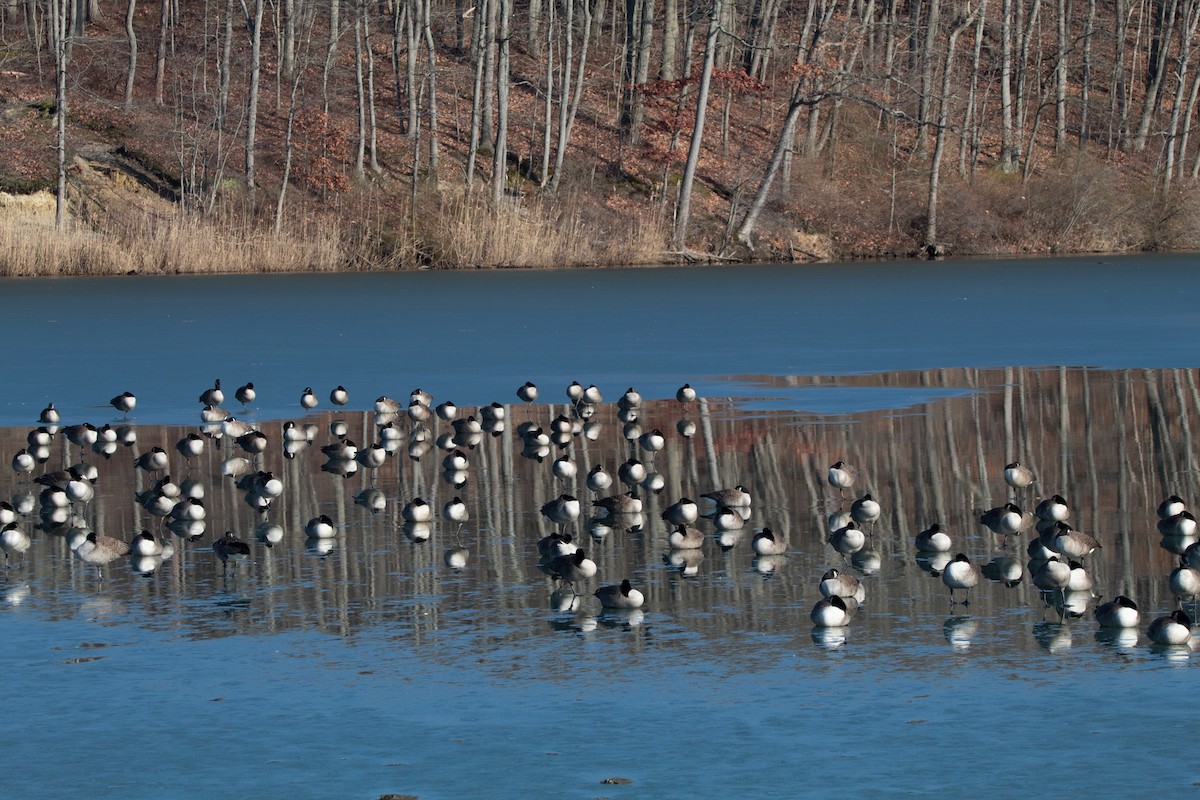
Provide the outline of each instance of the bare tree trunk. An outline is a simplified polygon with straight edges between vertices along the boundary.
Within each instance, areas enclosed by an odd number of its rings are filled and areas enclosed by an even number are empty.
[[[405,0],[406,5],[405,20],[405,27],[407,47],[406,56],[406,82],[408,86],[408,131],[415,131],[420,112],[419,105],[419,92],[417,88],[417,65],[419,45],[418,31],[420,27],[421,5],[421,0]]]
[[[555,3],[551,2],[548,7],[546,20],[545,83],[543,102],[543,128],[541,162],[539,177],[539,188],[546,188],[549,178],[554,88],[554,64],[556,15],[555,10]]]
[[[1188,66],[1193,54],[1193,43],[1200,17],[1200,10],[1194,0],[1189,0],[1185,5],[1180,22],[1180,47],[1176,65],[1176,93],[1172,103],[1165,147],[1165,163],[1163,168],[1162,185],[1164,195],[1168,191],[1174,175],[1177,158],[1176,153],[1180,122],[1185,106],[1190,108],[1191,103],[1184,100],[1188,85]],[[1182,149],[1179,149],[1179,160],[1182,160]]]
[[[135,13],[136,0],[128,0],[125,23],[127,39],[129,43],[129,57],[125,89],[124,106],[127,111],[132,107],[133,94],[135,81],[138,52],[137,39],[133,24]]]
[[[265,0],[254,0],[253,20],[248,20],[251,26],[251,50],[250,77],[247,100],[247,118],[245,152],[245,162],[246,184],[250,209],[253,214],[255,207],[255,156],[257,116],[261,71],[261,32]]]
[[[1069,40],[1069,23],[1068,14],[1069,0],[1057,0],[1056,17],[1056,47],[1054,77],[1055,91],[1055,152],[1061,152],[1066,149],[1067,129],[1067,72],[1068,52],[1072,44]]]
[[[560,184],[566,150],[582,94],[592,28],[591,0],[568,0],[568,18],[567,51],[565,71],[563,75],[560,102],[559,128],[554,170],[550,185],[550,192],[556,192]],[[584,15],[584,21],[582,25],[583,39],[581,45],[578,68],[575,72],[575,89],[572,97],[570,88],[572,35],[571,31],[573,6],[576,1],[580,2]]]
[[[373,51],[370,45],[370,11],[369,6],[363,18],[363,35],[367,58],[367,98],[369,138],[368,142],[369,160],[369,167],[373,173],[379,174],[383,171],[378,161],[378,134],[374,81],[374,60]]]
[[[676,66],[679,35],[679,17],[678,0],[664,0],[664,28],[662,48],[662,58],[658,75],[659,79],[666,81],[672,81],[676,79]]]
[[[67,83],[67,73],[70,57],[70,40],[71,30],[68,7],[69,0],[49,0],[47,27],[51,52],[55,65],[56,155],[56,205],[55,224],[57,230],[62,231],[66,229],[67,197],[66,147]]]
[[[483,89],[481,109],[481,141],[494,142],[494,128],[493,109],[496,92],[496,65],[498,34],[498,19],[500,12],[500,5],[506,0],[489,0],[486,4],[488,13],[486,24],[484,58]]]
[[[917,137],[914,156],[920,160],[927,160],[929,154],[928,127],[932,100],[936,43],[940,32],[940,0],[927,0],[929,8],[921,59],[920,88],[917,122]]]
[[[354,42],[357,134],[353,177],[358,180],[362,179],[365,173],[366,129],[366,109],[365,86],[363,63],[363,17],[365,13],[364,0],[356,0],[354,7]]]
[[[328,96],[328,87],[329,77],[335,61],[340,33],[340,0],[330,0],[329,13],[329,26],[326,56],[322,77],[322,109],[327,114],[329,107]]]
[[[1000,167],[1003,172],[1010,173],[1016,169],[1017,163],[1014,130],[1014,105],[1012,88],[1013,80],[1014,37],[1013,22],[1013,0],[1002,0],[1001,20],[1002,58],[1000,77],[1001,103],[1001,136]]]
[[[527,48],[531,57],[536,58],[541,56],[542,38],[541,33],[544,13],[542,0],[528,0],[528,26],[526,32]],[[550,0],[552,5],[554,0]]]
[[[672,244],[676,250],[682,251],[686,244],[687,227],[689,222],[691,197],[697,164],[702,144],[708,97],[719,35],[723,0],[713,0],[705,49],[705,53],[696,100],[697,104],[694,127],[681,185]]]
[[[1163,79],[1170,49],[1169,44],[1177,9],[1177,0],[1155,0],[1154,5],[1155,12],[1154,30],[1152,38],[1152,48],[1148,58],[1148,78],[1144,98],[1144,103],[1137,131],[1133,140],[1133,149],[1138,152],[1144,151],[1153,120],[1161,104],[1161,97],[1163,89]],[[1167,2],[1165,16],[1163,10],[1163,2]]]
[[[1091,54],[1091,43],[1095,30],[1096,8],[1096,0],[1088,0],[1088,8],[1082,42],[1082,73],[1080,81],[1080,126],[1078,144],[1080,150],[1084,150],[1090,135],[1090,94],[1092,63]]]
[[[978,150],[979,126],[976,104],[987,3],[987,0],[980,0],[978,9],[970,79],[966,106],[960,138],[959,161],[959,173],[964,177],[974,170],[976,154]],[[968,155],[972,156],[968,170]]]
[[[170,22],[170,0],[162,0],[160,20],[160,27],[157,54],[155,85],[155,103],[160,107],[164,105],[165,66],[167,54],[168,33]]]
[[[498,32],[497,74],[495,81],[497,105],[495,146],[493,155],[492,198],[494,207],[498,211],[505,194],[507,170],[507,142],[509,107],[510,55],[511,21],[513,0],[498,0],[499,23]]]
[[[436,76],[437,70],[435,45],[432,33],[432,21],[431,0],[423,0],[422,24],[425,42],[428,74],[426,79],[428,84],[429,152],[430,179],[436,189],[438,180],[440,152],[439,154],[438,100]]]
[[[282,44],[280,51],[280,76],[290,80],[295,68],[297,0],[282,0],[283,21]]]
[[[956,42],[961,33],[974,22],[975,15],[979,11],[978,6],[967,17],[956,24],[949,34],[943,69],[941,92],[939,102],[940,106],[935,139],[934,153],[931,160],[925,238],[926,251],[932,255],[939,254],[940,250],[937,239],[937,215],[940,165],[948,132],[949,108],[953,61]]]
[[[473,32],[473,49],[475,56],[475,68],[466,174],[465,179],[468,187],[473,185],[477,153],[481,140],[481,130],[484,72],[485,63],[484,52],[486,45],[484,40],[487,35],[487,21],[490,15],[487,6],[491,5],[491,0],[480,0],[484,5],[483,9],[476,7]]]

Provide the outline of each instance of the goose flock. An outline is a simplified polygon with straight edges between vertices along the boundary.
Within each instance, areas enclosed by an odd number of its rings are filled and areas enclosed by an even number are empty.
[[[76,558],[98,569],[127,557],[138,571],[148,572],[175,553],[171,534],[188,544],[204,538],[208,525],[203,485],[197,480],[172,481],[168,450],[155,446],[135,457],[132,467],[156,478],[153,486],[134,498],[147,515],[163,520],[165,533],[141,529],[122,539],[93,530],[82,512],[93,497],[100,470],[88,460],[88,451],[108,458],[137,439],[130,425],[63,424],[60,412],[49,403],[11,463],[15,474],[43,488],[0,503],[0,546],[7,561],[30,550],[33,528],[64,534]],[[548,463],[552,479],[565,485],[582,473],[589,498],[581,500],[565,492],[542,503],[539,511],[556,530],[536,542],[537,567],[553,581],[552,605],[562,611],[579,609],[585,585],[598,578],[599,568],[567,528],[590,512],[608,529],[639,530],[644,523],[644,494],[663,491],[664,477],[652,468],[654,457],[670,445],[662,430],[643,431],[637,420],[644,398],[631,387],[613,404],[627,440],[646,461],[632,456],[611,472],[607,464],[577,464],[566,450],[605,404],[599,388],[574,382],[566,389],[569,410],[544,426],[533,422],[532,405],[539,399],[539,387],[528,381],[516,389],[516,398],[530,406],[530,418],[514,427],[524,458]],[[1095,595],[1085,561],[1102,548],[1093,536],[1070,527],[1070,506],[1062,494],[1049,495],[1025,512],[1014,500],[1037,482],[1030,468],[1013,461],[1001,473],[1015,499],[981,513],[978,522],[1003,540],[1005,553],[980,566],[955,548],[953,534],[935,522],[915,536],[920,565],[939,577],[949,592],[951,606],[970,603],[971,592],[984,578],[1012,586],[1024,579],[1025,565],[1008,551],[1011,538],[1030,533],[1027,568],[1032,582],[1065,615],[1076,615]],[[416,462],[438,448],[449,484],[464,487],[473,449],[484,435],[500,435],[508,429],[508,407],[498,402],[469,411],[416,388],[406,402],[382,395],[373,402],[378,441],[360,445],[349,438],[344,424],[319,451],[328,459],[321,469],[342,476],[379,468],[401,451]],[[283,527],[269,522],[270,505],[286,492],[281,477],[262,469],[262,455],[278,448],[287,459],[314,445],[316,426],[287,421],[276,430],[263,430],[226,411],[220,379],[199,394],[201,427],[176,441],[173,448],[188,466],[211,446],[224,447],[221,474],[235,482],[247,505],[262,515],[252,537],[267,548],[283,540]],[[672,500],[661,514],[672,558],[684,563],[714,537],[722,548],[738,547],[744,539],[755,555],[767,561],[790,552],[787,533],[772,527],[746,532],[753,500],[751,490],[739,484]],[[1150,622],[1145,633],[1156,644],[1182,645],[1191,641],[1191,621],[1182,604],[1200,597],[1200,553],[1195,519],[1179,497],[1172,495],[1158,507],[1158,528],[1166,540],[1178,542],[1179,565],[1168,579],[1181,607]],[[852,495],[861,471],[841,460],[830,465],[825,478],[842,503],[852,501],[829,516],[825,541],[844,562],[866,549],[884,509],[872,494]],[[866,583],[843,568],[829,567],[821,577],[810,620],[817,629],[844,629],[867,600]],[[419,496],[407,499],[400,510],[404,533],[414,540],[428,539],[436,515],[460,529],[471,521],[468,505],[458,494],[437,510]],[[604,609],[632,611],[642,608],[647,596],[619,574],[592,594]],[[1093,615],[1102,628],[1139,629],[1143,619],[1134,599],[1121,595],[1097,606]],[[210,543],[223,569],[235,569],[253,556],[250,541],[229,529]],[[339,523],[322,513],[311,518],[303,530],[318,552],[339,534]],[[676,432],[686,439],[697,432],[687,410],[699,397],[687,383],[674,396],[684,411]],[[78,449],[79,461],[49,470],[51,445],[59,434]],[[137,396],[126,390],[109,401],[125,422],[137,406]],[[355,499],[375,512],[387,507],[386,495],[374,488]],[[460,569],[469,562],[469,550],[458,546],[446,552],[446,565]],[[258,398],[253,383],[244,383],[232,395],[246,409]],[[298,407],[307,414],[321,403],[311,386],[299,394]],[[351,396],[340,384],[328,396],[332,406],[345,407]]]

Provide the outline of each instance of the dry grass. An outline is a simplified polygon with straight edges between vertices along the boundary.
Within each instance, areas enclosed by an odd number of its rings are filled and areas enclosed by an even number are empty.
[[[238,273],[333,271],[346,268],[349,261],[338,231],[323,225],[315,231],[285,231],[278,236],[249,227],[220,226],[191,219],[139,220],[124,228],[110,225],[98,230],[72,223],[65,231],[56,231],[53,226],[5,217],[0,222],[0,276],[58,276],[81,275]]]
[[[441,198],[437,213],[424,220],[416,233],[425,259],[435,266],[458,268],[487,267],[535,267],[604,266],[652,263],[661,261],[667,234],[650,219],[631,218],[626,214],[605,215],[572,198],[510,200],[495,212],[479,195],[458,190]]]

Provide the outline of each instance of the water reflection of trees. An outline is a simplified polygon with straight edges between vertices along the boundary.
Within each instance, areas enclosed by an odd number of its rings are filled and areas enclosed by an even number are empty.
[[[141,527],[163,528],[131,499],[155,480],[131,467],[138,454],[159,445],[172,454],[173,477],[198,479],[204,486],[208,530],[197,543],[176,540],[176,554],[145,578],[116,563],[99,582],[94,569],[70,557],[65,537],[43,533],[3,578],[9,588],[29,584],[36,606],[54,619],[103,607],[103,618],[202,637],[311,627],[343,636],[378,628],[418,646],[453,632],[521,638],[540,635],[549,620],[568,630],[587,627],[600,608],[589,596],[577,616],[550,611],[551,580],[537,569],[536,540],[557,528],[537,510],[563,492],[591,501],[583,482],[590,465],[601,462],[612,472],[629,457],[639,458],[665,479],[662,493],[646,495],[643,527],[593,540],[586,517],[567,526],[599,566],[599,585],[628,577],[647,594],[645,626],[739,643],[747,635],[806,633],[819,574],[845,561],[825,543],[827,516],[844,504],[823,477],[830,463],[842,459],[862,470],[852,494],[872,493],[884,509],[868,548],[878,552],[882,567],[867,579],[868,605],[853,625],[877,647],[900,646],[925,625],[940,628],[949,610],[946,590],[915,559],[913,536],[934,521],[951,531],[956,547],[981,562],[1001,551],[1001,540],[978,524],[979,512],[1011,498],[1029,510],[1037,497],[1058,492],[1072,503],[1071,525],[1095,534],[1105,546],[1088,564],[1103,595],[1130,594],[1149,610],[1171,605],[1165,579],[1173,564],[1154,529],[1154,508],[1170,492],[1188,497],[1197,459],[1190,435],[1200,403],[1194,370],[946,369],[840,378],[762,379],[766,395],[774,382],[797,386],[966,388],[973,392],[908,408],[843,417],[792,412],[753,412],[711,397],[690,411],[697,433],[689,440],[675,433],[681,407],[672,400],[646,403],[637,422],[643,430],[662,429],[669,445],[652,457],[627,438],[610,405],[599,410],[597,439],[575,435],[566,449],[581,469],[564,483],[551,476],[550,461],[525,458],[515,428],[530,417],[546,424],[566,407],[513,405],[501,435],[484,435],[472,449],[466,485],[457,488],[444,481],[437,447],[414,462],[403,445],[381,467],[344,477],[322,470],[331,421],[345,420],[350,438],[363,445],[379,437],[374,413],[316,414],[305,421],[318,427],[313,445],[283,459],[279,422],[262,424],[273,445],[256,463],[284,478],[285,491],[264,517],[249,507],[231,479],[221,477],[221,461],[240,454],[229,440],[214,443],[190,466],[172,448],[191,428],[136,427],[136,441],[105,460],[89,452],[102,471],[95,498],[82,514],[95,529],[126,540]],[[747,530],[767,526],[785,532],[792,549],[785,558],[755,560],[747,537],[726,552],[710,537],[700,554],[670,556],[661,512],[676,499],[741,482],[756,496]],[[985,626],[1012,627],[1011,609],[1028,609],[1029,621],[1056,620],[1027,579],[1013,589],[989,583],[976,593],[968,615]],[[471,520],[460,528],[435,516],[427,542],[406,538],[399,508],[418,494],[438,510],[455,494],[466,500]],[[252,564],[222,569],[209,545],[227,529],[250,541],[263,519],[282,525],[285,538],[272,549],[255,542]],[[329,554],[315,555],[303,536],[307,520],[324,512],[342,528]],[[1000,478],[1004,464],[1019,459],[1039,476],[1033,492],[1013,493]],[[76,462],[79,450],[58,436],[47,468]],[[373,486],[388,498],[383,511],[373,512],[354,498]],[[0,435],[7,455],[25,445],[26,429],[6,429]],[[448,568],[442,554],[453,546],[470,550],[465,569]],[[6,471],[1,485],[5,497],[31,488]],[[955,647],[964,643],[964,627],[955,625]],[[1013,547],[1023,561],[1027,533]],[[450,430],[430,424],[431,438]],[[1020,647],[1038,646],[1027,634]]]

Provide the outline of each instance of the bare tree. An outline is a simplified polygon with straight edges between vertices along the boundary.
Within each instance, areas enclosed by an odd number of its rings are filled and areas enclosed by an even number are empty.
[[[682,179],[672,242],[673,247],[680,252],[685,248],[687,229],[690,217],[690,209],[692,190],[698,161],[702,145],[708,99],[720,30],[723,0],[713,0],[709,16],[709,24],[705,47],[705,53],[696,100],[697,104],[691,141]]]
[[[936,130],[934,150],[930,166],[925,237],[926,251],[932,255],[940,253],[941,249],[937,239],[937,218],[940,165],[944,151],[948,128],[953,62],[956,43],[961,33],[973,23],[980,7],[976,6],[974,10],[967,9],[966,14],[954,23],[947,40],[944,62],[942,68],[942,82],[939,100],[939,112]]]
[[[249,207],[253,213],[255,202],[255,156],[258,102],[261,78],[261,54],[262,24],[264,9],[264,0],[254,0],[252,16],[248,13],[247,22],[250,29],[251,47],[249,85],[247,95],[245,158],[245,183],[248,195]]]
[[[132,106],[132,102],[136,71],[138,52],[137,38],[133,23],[135,15],[136,0],[128,0],[125,22],[126,35],[129,43],[129,56],[125,89],[124,106],[128,111]]]

